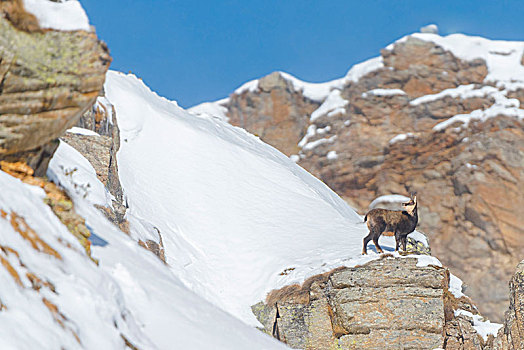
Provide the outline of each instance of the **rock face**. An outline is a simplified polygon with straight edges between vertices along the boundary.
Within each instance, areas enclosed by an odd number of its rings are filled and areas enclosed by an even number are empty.
[[[510,284],[510,306],[505,315],[506,319],[505,320],[504,327],[500,329],[496,339],[494,349],[499,350],[505,349],[512,350],[524,350],[524,260],[519,263]]]
[[[238,95],[232,95],[228,105],[228,112],[229,121],[234,125],[242,127],[259,136],[266,142],[274,146],[287,155],[299,153],[298,142],[305,134],[309,121],[309,115],[318,108],[319,104],[304,97],[301,93],[296,91],[291,82],[283,78],[279,73],[275,72],[261,79],[259,83],[259,91],[253,92],[248,90]]]
[[[124,231],[128,233],[128,227],[127,222],[124,218],[126,208],[123,202],[123,194],[122,189],[118,175],[118,168],[116,155],[120,145],[120,134],[114,108],[102,95],[97,101],[78,121],[77,126],[89,130],[93,131],[98,134],[92,135],[85,135],[73,133],[66,133],[60,138],[73,147],[83,155],[91,164],[95,170],[98,178],[106,187],[114,197],[113,204],[113,208],[101,208],[104,213],[109,219]]]
[[[5,160],[23,160],[38,171],[39,175],[43,175],[47,166],[46,162],[54,151],[55,141],[65,130],[74,125],[80,116],[92,105],[101,89],[111,60],[107,48],[93,33],[82,31],[70,31],[40,30],[34,17],[24,11],[21,0],[0,2],[0,98],[0,157]]]
[[[467,298],[456,299],[448,290],[449,274],[447,269],[435,266],[417,267],[417,258],[393,258],[389,257],[352,268],[340,268],[322,275],[313,276],[301,285],[293,285],[271,292],[265,302],[253,306],[253,311],[264,327],[264,331],[297,349],[432,349],[442,347],[449,349],[483,349],[487,346],[466,318],[454,316],[454,309],[461,308],[477,313],[476,309]]]
[[[495,321],[501,321],[508,301],[505,286],[524,251],[524,189],[524,124],[521,119],[501,114],[493,118],[474,120],[465,127],[460,121],[447,127],[436,126],[454,116],[473,112],[479,114],[493,106],[517,106],[524,101],[524,87],[497,88],[485,81],[488,73],[487,63],[483,59],[464,60],[433,42],[414,37],[408,37],[381,51],[383,65],[354,80],[348,80],[342,85],[334,85],[332,93],[336,92],[343,108],[327,108],[328,97],[308,120],[307,115],[318,103],[308,100],[277,72],[260,80],[257,87],[234,94],[220,105],[227,109],[232,123],[243,127],[289,155],[296,154],[297,163],[322,180],[362,214],[366,212],[371,201],[380,195],[419,193],[419,228],[429,235],[434,253],[471,287],[470,296],[478,302],[482,312]]]

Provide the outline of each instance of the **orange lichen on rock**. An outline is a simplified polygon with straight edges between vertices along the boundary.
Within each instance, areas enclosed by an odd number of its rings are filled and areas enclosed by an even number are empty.
[[[74,211],[74,205],[71,199],[64,190],[55,184],[42,178],[33,176],[34,170],[24,162],[14,162],[0,161],[0,169],[5,172],[27,184],[42,188],[47,193],[44,201],[52,210],[60,220],[77,239],[90,257],[91,253],[91,242],[89,241],[90,233],[85,224],[85,220]],[[8,214],[4,211],[0,211],[1,217],[6,218]]]
[[[0,262],[12,277],[19,286],[23,287],[23,286],[22,282],[18,273],[10,263],[7,259],[0,255]]]
[[[59,259],[62,259],[61,255],[54,249],[39,237],[37,233],[26,223],[25,219],[14,212],[12,212],[10,222],[14,230],[20,234],[23,238],[29,242],[34,249],[39,251],[53,256]]]
[[[34,174],[34,170],[25,163],[23,162],[17,161],[19,162],[14,162],[0,161],[0,166],[1,170],[13,176],[21,179],[27,176],[31,176]]]
[[[66,323],[67,319],[60,311],[57,305],[51,302],[51,301],[44,297],[42,301],[51,313],[56,322],[63,328],[65,329],[69,329],[79,344],[80,342],[81,344],[78,334],[73,330],[66,326],[65,321]]]
[[[55,287],[52,283],[43,280],[31,272],[26,272],[26,276],[29,280],[31,283],[33,289],[37,291],[39,291],[42,287],[46,287],[53,292],[56,293],[56,291]]]

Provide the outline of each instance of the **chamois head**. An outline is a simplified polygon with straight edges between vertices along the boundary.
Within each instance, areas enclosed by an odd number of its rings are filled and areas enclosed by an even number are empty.
[[[410,197],[410,201],[405,203],[402,203],[402,208],[408,212],[409,214],[413,214],[413,213],[417,208],[417,200],[416,195],[411,195]]]

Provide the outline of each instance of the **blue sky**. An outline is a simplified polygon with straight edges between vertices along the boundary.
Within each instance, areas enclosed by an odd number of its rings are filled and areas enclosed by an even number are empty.
[[[113,58],[112,69],[126,72],[131,71],[143,79],[152,89],[185,107],[228,96],[234,89],[246,81],[266,75],[275,70],[284,70],[305,81],[322,82],[343,76],[352,65],[379,54],[380,49],[403,35],[417,31],[422,25],[437,23],[442,35],[458,32],[483,36],[494,39],[524,40],[524,26],[522,22],[524,4],[522,0],[433,1],[427,0],[410,1],[400,0],[361,1],[325,0],[312,1],[278,0],[243,1],[235,0],[184,1],[166,0],[81,0],[100,38],[108,43]]]

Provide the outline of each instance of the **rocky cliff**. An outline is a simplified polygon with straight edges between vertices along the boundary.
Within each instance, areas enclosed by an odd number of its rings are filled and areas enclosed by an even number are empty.
[[[483,320],[473,303],[455,287],[450,287],[450,274],[448,269],[435,265],[420,263],[416,257],[398,258],[385,255],[381,259],[350,268],[343,267],[308,279],[301,285],[292,285],[271,292],[265,302],[253,306],[253,311],[264,326],[264,331],[296,349],[432,349],[436,348],[453,349],[491,349],[493,345],[493,335],[499,327]],[[490,335],[476,329],[481,324],[490,329]]]
[[[344,78],[321,84],[309,84],[279,72],[247,84],[216,104],[223,116],[235,125],[242,126],[283,151],[327,184],[362,213],[367,212],[369,203],[378,196],[418,192],[420,200],[420,228],[430,236],[434,254],[464,278],[481,310],[495,320],[502,320],[502,312],[508,303],[505,287],[515,265],[522,257],[524,246],[523,218],[524,144],[523,124],[524,110],[519,108],[524,99],[523,43],[499,42],[459,35],[444,37],[433,34],[415,34],[404,38],[383,49],[380,56],[353,67]],[[200,105],[192,110],[197,114],[215,114]]]
[[[524,260],[519,263],[510,282],[510,305],[505,314],[505,320],[504,327],[499,330],[497,337],[495,341],[494,349],[499,350],[503,349],[516,350],[520,350],[524,349]]]

